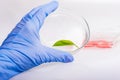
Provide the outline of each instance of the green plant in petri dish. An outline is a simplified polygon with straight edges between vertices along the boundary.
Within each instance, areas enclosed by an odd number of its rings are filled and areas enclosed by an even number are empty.
[[[54,47],[59,46],[76,46],[74,47],[79,48],[75,43],[70,40],[59,40],[53,44]]]

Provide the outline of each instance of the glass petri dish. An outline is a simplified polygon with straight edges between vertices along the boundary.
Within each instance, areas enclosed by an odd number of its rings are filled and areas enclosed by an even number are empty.
[[[74,52],[79,50],[86,45],[90,37],[90,32],[89,27],[87,22],[84,17],[75,16],[74,14],[70,14],[70,12],[63,10],[59,10],[61,11],[56,11],[48,16],[45,21],[40,31],[40,35],[41,43],[46,46],[49,47],[57,49],[64,51],[68,51],[69,52],[74,53]]]

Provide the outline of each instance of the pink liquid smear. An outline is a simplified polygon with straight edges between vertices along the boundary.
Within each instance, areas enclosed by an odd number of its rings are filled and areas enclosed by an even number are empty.
[[[94,41],[90,41],[86,44],[88,45],[85,45],[85,48],[95,47],[100,48],[112,48],[113,44],[112,42],[104,40],[98,40]]]

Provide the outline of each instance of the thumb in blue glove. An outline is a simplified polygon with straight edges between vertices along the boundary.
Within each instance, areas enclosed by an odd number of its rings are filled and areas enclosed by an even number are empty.
[[[53,1],[49,3],[35,8],[31,11],[24,17],[22,19],[16,26],[8,36],[3,43],[0,48],[0,80],[7,80],[15,75],[16,75],[22,72],[39,65],[43,63],[50,62],[69,62],[73,61],[73,59],[72,55],[66,52],[61,51],[50,48],[49,48],[45,46],[40,43],[39,31],[41,27],[44,22],[44,20],[49,14],[57,9],[58,5],[59,4],[55,1]]]

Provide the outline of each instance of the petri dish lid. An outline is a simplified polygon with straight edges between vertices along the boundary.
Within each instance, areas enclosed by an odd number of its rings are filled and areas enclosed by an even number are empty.
[[[65,10],[58,10],[60,11],[56,11],[49,15],[46,19],[40,31],[41,43],[46,46],[57,49],[65,51],[73,52],[74,51],[79,50],[83,47],[85,46],[88,41],[90,36],[90,32],[89,27],[87,22],[84,18],[80,16],[76,16],[70,12]],[[57,46],[54,45],[57,43]]]

